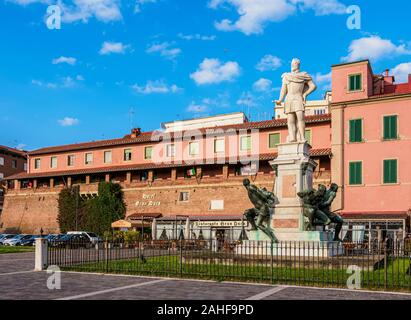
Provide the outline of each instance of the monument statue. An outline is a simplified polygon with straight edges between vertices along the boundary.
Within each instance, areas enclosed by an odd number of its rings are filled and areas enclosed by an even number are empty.
[[[291,65],[292,73],[284,73],[282,76],[282,86],[279,99],[274,102],[280,106],[285,97],[284,106],[284,111],[287,116],[288,132],[287,142],[306,142],[305,135],[305,124],[304,115],[307,96],[316,90],[316,86],[313,81],[311,76],[306,72],[300,72],[300,59],[293,59]]]
[[[297,194],[303,201],[303,211],[304,215],[309,220],[305,229],[311,231],[315,229],[315,226],[326,226],[332,223],[336,224],[334,237],[334,241],[340,241],[339,236],[343,224],[343,220],[340,215],[330,211],[331,205],[336,196],[339,187],[333,183],[327,191],[325,185],[319,185],[318,191],[314,189],[301,191]]]
[[[266,234],[273,242],[278,242],[270,226],[270,218],[272,210],[276,204],[277,200],[274,194],[270,192],[265,188],[259,188],[255,185],[251,184],[249,179],[244,179],[243,182],[244,187],[248,190],[248,196],[250,200],[254,206],[254,208],[246,210],[244,213],[245,218],[251,225],[251,230],[260,230]]]

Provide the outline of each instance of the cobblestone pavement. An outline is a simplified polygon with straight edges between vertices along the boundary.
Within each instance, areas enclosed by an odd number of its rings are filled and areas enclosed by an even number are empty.
[[[411,300],[411,295],[376,292],[368,292],[283,286],[255,285],[251,284],[219,282],[141,277],[72,273],[65,272],[61,273],[61,290],[51,290],[47,288],[47,279],[51,276],[45,272],[33,272],[34,253],[22,253],[20,254],[6,254],[0,255],[0,281],[2,292],[0,299],[65,299],[69,300],[84,299],[161,300],[171,299],[176,300],[242,300],[246,299],[255,300],[309,299],[331,300],[336,299],[364,299],[368,300],[407,299]]]

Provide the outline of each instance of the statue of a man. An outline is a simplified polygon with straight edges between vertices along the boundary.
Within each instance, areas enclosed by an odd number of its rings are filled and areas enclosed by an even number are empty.
[[[336,213],[335,212],[331,212],[330,208],[333,201],[336,197],[338,189],[338,185],[334,183],[332,183],[330,187],[325,193],[323,200],[319,205],[319,209],[326,214],[326,215],[330,220],[332,222],[336,224],[335,229],[334,237],[334,241],[342,241],[339,237],[344,221],[342,217]]]
[[[250,179],[244,179],[243,182],[244,187],[247,189],[248,196],[254,207],[245,211],[244,215],[247,220],[251,225],[253,230],[259,229],[265,233],[272,241],[277,242],[277,240],[270,226],[270,217],[272,208],[275,206],[277,200],[274,194],[270,192],[264,188],[260,189],[256,186],[250,183]]]
[[[292,73],[284,73],[282,76],[282,86],[279,99],[274,102],[280,106],[285,97],[285,102],[284,111],[287,116],[288,128],[288,133],[287,142],[306,142],[305,135],[305,122],[304,117],[306,100],[308,95],[315,91],[317,87],[314,83],[311,76],[306,72],[300,72],[300,59],[292,59]]]

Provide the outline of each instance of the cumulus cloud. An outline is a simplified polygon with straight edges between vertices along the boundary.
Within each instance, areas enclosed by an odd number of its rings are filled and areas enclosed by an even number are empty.
[[[65,63],[71,65],[75,65],[77,60],[75,59],[77,58],[61,56],[58,58],[56,58],[52,60],[52,64],[61,64]]]
[[[253,90],[259,92],[264,92],[271,91],[272,89],[272,81],[268,79],[262,78],[260,78],[260,79],[253,83]]]
[[[189,41],[194,40],[211,41],[215,40],[217,37],[214,35],[209,36],[198,34],[187,34],[179,33],[177,36],[182,39],[185,40]]]
[[[136,93],[143,94],[162,94],[177,93],[183,90],[176,85],[174,83],[173,85],[169,85],[163,80],[156,80],[154,81],[148,81],[145,85],[141,86],[137,84],[132,85],[131,87]]]
[[[105,23],[109,22],[122,20],[122,15],[120,9],[121,0],[73,0],[73,5],[66,5],[62,0],[58,0],[56,5],[59,5],[62,10],[62,21],[67,23],[71,23],[79,21],[86,23],[92,18],[94,18],[100,21]]]
[[[411,75],[411,62],[407,62],[409,63],[402,63],[394,67],[391,71],[392,73],[395,77],[396,83],[403,83],[408,82],[408,78],[410,73]]]
[[[282,66],[282,62],[281,59],[275,56],[268,54],[267,54],[260,60],[256,66],[256,69],[262,72],[265,71],[272,71],[276,70]]]
[[[109,42],[105,41],[102,45],[101,49],[99,50],[99,54],[102,55],[109,55],[113,53],[120,54],[124,54],[128,48],[130,46],[128,45],[124,45],[123,43],[119,42]]]
[[[257,104],[256,99],[253,94],[252,94],[249,92],[243,92],[240,97],[237,101],[237,105],[240,105],[248,107],[255,107]]]
[[[167,59],[173,60],[178,57],[181,53],[182,52],[180,48],[177,48],[173,47],[174,44],[168,42],[164,42],[162,43],[153,43],[148,46],[146,50],[147,53],[158,53],[163,57]]]
[[[379,60],[385,57],[391,57],[400,55],[405,54],[411,54],[411,50],[408,49],[405,44],[395,45],[392,41],[387,39],[383,39],[378,36],[370,36],[357,39],[352,41],[348,49],[349,53],[347,56],[342,58],[342,60],[348,62],[360,60],[365,59],[369,59],[375,61]]]
[[[345,5],[336,0],[249,0],[210,0],[208,6],[213,9],[217,9],[225,4],[235,8],[240,17],[235,21],[224,19],[215,23],[215,27],[219,30],[224,31],[240,31],[247,35],[262,33],[266,25],[271,22],[278,22],[284,20],[299,11],[312,10],[318,15],[343,14],[346,9]]]
[[[194,80],[197,85],[216,84],[226,81],[232,81],[236,79],[241,73],[241,69],[238,63],[233,61],[229,61],[225,63],[219,62],[221,61],[217,59],[213,59],[205,58],[200,64],[198,69],[194,73],[190,74],[190,78]]]
[[[79,120],[76,118],[68,117],[66,117],[58,121],[58,123],[62,126],[64,127],[77,125],[79,124]]]

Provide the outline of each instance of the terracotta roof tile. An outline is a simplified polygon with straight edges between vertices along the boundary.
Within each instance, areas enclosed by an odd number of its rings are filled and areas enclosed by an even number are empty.
[[[131,138],[127,135],[123,138],[96,141],[74,144],[51,147],[47,147],[31,151],[28,155],[35,155],[48,154],[95,148],[120,145],[138,144],[146,142],[153,142],[153,131],[149,132],[143,132],[135,138]],[[270,120],[255,122],[247,122],[242,124],[230,125],[206,128],[199,130],[204,134],[207,129],[232,129],[236,130],[247,129],[266,129],[278,127],[284,127],[287,123],[287,119],[278,119],[274,120]],[[331,114],[323,114],[325,115],[307,116],[306,119],[307,124],[312,124],[331,121]]]
[[[29,174],[25,172],[13,175],[5,178],[7,180],[51,177],[88,174],[105,173],[124,171],[142,170],[157,169],[167,168],[184,167],[191,167],[194,165],[201,165],[200,163],[194,164],[191,161],[187,163],[183,161],[182,163],[170,163],[156,164],[152,163],[142,164],[134,164],[93,168],[59,171],[36,173],[31,173]],[[312,149],[310,154],[313,156],[324,156],[331,155],[331,148],[325,148],[323,149]],[[269,153],[265,154],[260,154],[258,158],[262,161],[266,161],[275,159],[277,157],[277,153]],[[224,163],[229,163],[230,158],[226,158]],[[204,160],[202,162],[206,164],[211,161]]]
[[[3,150],[10,153],[15,154],[16,154],[25,158],[27,157],[27,151],[17,149],[1,145],[0,146],[0,150]]]

